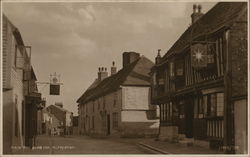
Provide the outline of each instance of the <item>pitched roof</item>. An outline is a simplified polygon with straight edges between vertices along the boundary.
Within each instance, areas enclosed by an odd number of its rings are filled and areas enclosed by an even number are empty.
[[[62,111],[62,112],[66,112],[71,113],[71,112],[63,108],[56,105],[49,105],[51,106],[47,106],[49,107],[47,108],[54,107]]]
[[[230,26],[235,20],[237,20],[242,11],[246,11],[247,7],[247,2],[219,2],[211,9],[199,19],[188,28],[167,52],[163,57],[160,63],[160,64],[166,60],[170,55],[181,52],[185,47],[189,46],[191,39],[195,39],[199,37],[207,35],[215,32],[223,28],[224,27]]]
[[[97,84],[93,83],[84,93],[77,101],[77,103],[84,103],[98,97],[102,95],[107,94],[118,89],[121,85],[136,86],[149,86],[150,84],[150,78],[149,74],[150,70],[154,64],[150,60],[143,56],[141,56],[141,57],[132,63],[128,65],[119,71],[115,74],[108,77]]]

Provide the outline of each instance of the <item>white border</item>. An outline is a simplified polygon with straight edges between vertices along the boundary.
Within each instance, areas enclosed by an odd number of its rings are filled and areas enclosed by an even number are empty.
[[[247,0],[191,0],[193,1],[185,0],[0,0],[0,12],[1,20],[0,25],[1,23],[0,29],[1,33],[0,34],[0,41],[1,39],[0,45],[1,51],[0,49],[1,54],[0,61],[1,65],[0,67],[2,67],[2,25],[3,20],[2,16],[3,8],[3,3],[66,3],[87,2],[99,2],[104,3],[109,2],[113,3],[122,2],[146,3],[151,2],[155,3],[160,2],[167,2],[165,3],[174,2],[180,3],[183,2],[188,2],[192,3],[201,2],[247,2],[248,4],[248,21],[249,19],[249,1]],[[146,155],[148,154],[142,155],[108,155],[104,154],[96,155],[81,154],[77,155],[74,154],[70,155],[3,155],[3,139],[2,141],[3,134],[2,130],[3,126],[2,120],[3,118],[2,105],[3,101],[2,96],[2,90],[1,88],[0,97],[1,104],[0,107],[0,116],[1,114],[0,121],[0,140],[0,155],[8,157],[9,156],[11,157],[16,156],[20,156],[27,157],[25,156],[35,157],[40,156],[44,157],[57,156],[88,156],[98,157],[107,156],[118,156],[122,157],[133,156],[142,156],[155,157],[155,155]],[[160,157],[167,156],[204,156],[202,157],[215,156],[225,157],[232,156],[243,157],[250,156],[250,137],[249,139],[250,133],[250,128],[249,124],[250,118],[249,114],[250,110],[250,108],[247,104],[248,110],[248,154],[241,155],[239,154],[235,154],[231,155],[227,154],[214,154],[206,155],[198,154],[172,155],[156,155]],[[248,68],[248,105],[249,104],[250,104],[250,99],[249,101],[250,95],[249,91],[250,89],[250,83],[249,85],[250,78],[249,69]],[[249,20],[248,22],[248,45],[247,49],[249,54],[249,34],[250,36],[249,29]],[[1,74],[0,83],[0,87],[2,87],[2,68],[0,70]],[[250,56],[250,55],[248,55],[248,67],[249,68],[250,68],[250,62],[249,64]]]

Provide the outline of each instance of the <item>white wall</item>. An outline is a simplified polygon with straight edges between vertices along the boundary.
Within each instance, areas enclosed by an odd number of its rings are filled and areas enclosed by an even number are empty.
[[[131,109],[144,110],[148,110],[149,108],[149,93],[150,87],[122,87],[122,99],[123,104],[122,105],[122,109]]]

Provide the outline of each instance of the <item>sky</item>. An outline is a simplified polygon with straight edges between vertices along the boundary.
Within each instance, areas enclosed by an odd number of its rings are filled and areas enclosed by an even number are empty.
[[[154,61],[158,49],[162,49],[161,55],[164,55],[167,51],[187,28],[191,25],[192,5],[195,3],[187,2],[92,2],[46,2],[29,2],[24,3],[16,2],[4,2],[2,7],[3,12],[20,31],[25,45],[32,46],[32,53],[31,60],[38,82],[49,82],[50,74],[59,73],[62,84],[60,96],[49,96],[49,86],[45,84],[38,84],[38,89],[46,99],[46,105],[48,106],[57,102],[62,102],[65,108],[77,115],[77,100],[97,77],[98,67],[107,67],[109,74],[113,60],[119,71],[122,67],[122,53],[128,51],[135,51]],[[198,3],[202,5],[202,12],[205,13],[215,5],[215,2],[207,2],[205,3]]]

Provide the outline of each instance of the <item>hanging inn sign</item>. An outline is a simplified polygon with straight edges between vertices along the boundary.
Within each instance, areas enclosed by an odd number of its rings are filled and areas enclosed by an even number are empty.
[[[215,46],[214,42],[199,42],[192,44],[190,50],[191,48],[191,63],[192,67],[196,69],[207,68],[209,65],[214,64],[214,59],[215,51],[214,46]]]
[[[60,75],[57,75],[55,72],[55,74],[50,76],[50,95],[60,95],[60,84],[61,86],[60,79]]]

